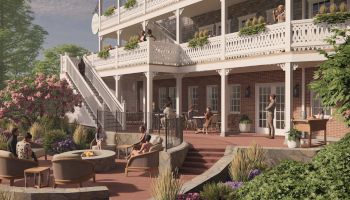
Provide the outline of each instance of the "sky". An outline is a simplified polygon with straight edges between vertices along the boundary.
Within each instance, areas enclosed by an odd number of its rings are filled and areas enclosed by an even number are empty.
[[[35,18],[34,23],[43,27],[49,34],[46,38],[44,45],[43,44],[44,49],[53,47],[60,44],[73,44],[81,46],[91,51],[97,52],[98,44],[97,35],[93,35],[91,29],[91,24],[92,14],[97,4],[98,0],[31,0],[30,4]]]

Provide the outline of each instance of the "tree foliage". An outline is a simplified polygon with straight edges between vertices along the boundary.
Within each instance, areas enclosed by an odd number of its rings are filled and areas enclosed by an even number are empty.
[[[349,37],[350,30],[344,30],[337,29],[333,30],[334,34],[331,38],[328,39],[329,44],[334,45],[334,52],[329,53],[324,51],[320,52],[328,59],[321,64],[319,69],[315,72],[314,77],[314,81],[311,82],[310,87],[322,100],[322,104],[327,107],[334,107],[338,113],[344,120],[347,125],[350,126],[350,35]],[[340,41],[344,41],[340,44],[336,44]]]
[[[55,119],[62,117],[68,112],[74,112],[74,106],[81,106],[82,99],[79,94],[74,94],[73,89],[71,88],[66,80],[60,80],[55,76],[45,76],[41,74],[36,76],[29,76],[19,80],[12,80],[7,82],[7,86],[4,90],[0,91],[0,118],[6,117],[16,122],[23,122],[29,125],[33,124],[37,119],[46,116],[50,118]]]
[[[77,46],[72,44],[62,44],[64,45],[59,45],[50,49],[45,50],[44,53],[44,59],[40,61],[37,61],[34,65],[33,73],[35,74],[40,73],[47,75],[59,75],[60,71],[60,54],[68,53],[68,55],[72,57],[83,56],[83,55],[88,53],[88,50],[82,47]]]
[[[28,0],[2,0],[0,4],[0,76],[0,88],[4,88],[4,80],[6,80],[8,76],[17,77],[26,74],[31,71],[31,67],[41,48],[47,33],[43,28],[38,25],[33,24],[33,15]]]

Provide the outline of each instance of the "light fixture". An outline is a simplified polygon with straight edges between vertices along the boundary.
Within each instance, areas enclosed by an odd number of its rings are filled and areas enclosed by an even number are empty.
[[[251,90],[249,85],[247,88],[246,86],[245,92],[245,96],[246,98],[250,97]]]

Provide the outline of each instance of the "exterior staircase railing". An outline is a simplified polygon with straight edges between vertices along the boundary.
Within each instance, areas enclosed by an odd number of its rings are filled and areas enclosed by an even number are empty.
[[[92,113],[94,116],[96,120],[98,115],[98,110],[104,109],[103,108],[103,106],[95,95],[93,91],[91,89],[88,84],[78,70],[74,63],[69,57],[68,55],[65,55],[61,58],[63,62],[62,65],[61,73],[65,73],[70,79],[70,80],[75,86],[84,99],[84,100]]]

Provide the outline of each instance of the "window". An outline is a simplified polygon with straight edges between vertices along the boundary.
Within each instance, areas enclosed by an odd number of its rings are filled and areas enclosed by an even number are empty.
[[[163,110],[163,106],[164,106],[166,101],[167,95],[166,89],[167,89],[166,87],[163,87],[159,88],[159,109],[162,110]]]
[[[217,112],[218,110],[218,86],[216,85],[210,85],[212,86],[207,86],[207,105],[213,110],[211,111]]]
[[[309,0],[309,12],[310,18],[314,17],[317,13],[318,15],[319,9],[322,5],[326,5],[328,7],[330,6],[331,2],[333,2],[333,0],[331,1],[332,0]]]
[[[238,114],[240,113],[241,105],[241,89],[240,85],[231,85],[230,88],[230,112]]]
[[[239,26],[239,30],[240,29],[245,26],[246,21],[251,20],[256,16],[256,13],[252,13],[254,14],[245,15],[245,16],[238,17]]]
[[[320,113],[323,109],[324,113],[324,115],[327,117],[331,116],[331,109],[329,108],[327,108],[322,105],[321,98],[316,96],[316,94],[315,93],[311,93],[311,113],[312,115],[316,115]]]
[[[196,86],[192,86],[188,88],[188,107],[193,106],[194,106],[194,109],[198,109],[198,87]]]
[[[168,88],[169,92],[169,95],[167,95],[171,98],[172,104],[172,109],[176,109],[176,87],[170,87]]]

